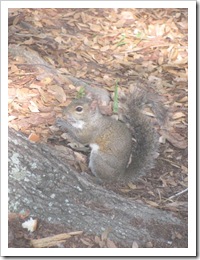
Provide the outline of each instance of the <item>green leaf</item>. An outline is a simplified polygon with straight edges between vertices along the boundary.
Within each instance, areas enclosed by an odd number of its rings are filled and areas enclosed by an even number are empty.
[[[85,96],[86,95],[85,90],[85,88],[83,87],[81,87],[78,92],[77,95],[78,100],[79,99]]]

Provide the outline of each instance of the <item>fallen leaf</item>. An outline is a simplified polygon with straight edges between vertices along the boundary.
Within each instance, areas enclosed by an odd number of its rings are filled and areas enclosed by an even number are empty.
[[[179,134],[175,132],[171,132],[167,131],[166,133],[166,131],[161,129],[160,132],[171,144],[180,149],[184,149],[187,148],[188,144],[187,140],[182,136]]]
[[[117,248],[117,247],[114,242],[108,239],[107,238],[106,244],[107,242],[107,247],[110,248]]]
[[[82,238],[80,239],[82,243],[90,247],[90,248],[94,245],[90,239],[86,238],[82,239],[84,238]]]
[[[50,85],[48,88],[48,92],[52,93],[59,102],[62,103],[66,101],[66,95],[62,87],[61,87],[57,85]]]
[[[136,241],[135,240],[132,244],[132,248],[139,248],[139,247]]]
[[[13,120],[17,118],[16,116],[8,116],[8,122]]]
[[[101,240],[103,241],[107,239],[108,235],[111,231],[112,229],[111,228],[107,228],[101,235]]]
[[[146,245],[147,248],[153,248],[153,243],[151,242],[147,242]]]
[[[158,203],[157,203],[153,201],[145,200],[146,203],[154,207],[158,207],[159,206]]]
[[[178,119],[183,117],[187,117],[186,116],[183,112],[178,112],[174,114],[173,114],[172,118],[174,119]]]
[[[89,24],[91,30],[97,32],[101,32],[102,28],[101,26],[94,24]]]
[[[30,101],[30,105],[27,107],[29,108],[31,112],[39,112],[37,105],[37,104],[32,101]]]
[[[41,139],[40,138],[37,134],[31,133],[28,138],[29,140],[29,141],[33,142],[37,142]]]
[[[51,83],[53,79],[49,77],[46,77],[42,79],[41,82],[43,84],[47,85]]]
[[[186,96],[184,97],[177,102],[183,103],[188,101],[188,96]]]
[[[133,190],[137,188],[137,186],[131,182],[130,182],[126,185],[129,185],[127,186]]]
[[[94,239],[96,244],[99,244],[100,240],[101,241],[100,237],[96,236],[95,235],[95,239]]]

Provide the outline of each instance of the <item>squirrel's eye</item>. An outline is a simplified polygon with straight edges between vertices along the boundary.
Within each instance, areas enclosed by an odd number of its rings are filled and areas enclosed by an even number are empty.
[[[82,112],[83,108],[81,106],[77,106],[76,109],[77,112]]]

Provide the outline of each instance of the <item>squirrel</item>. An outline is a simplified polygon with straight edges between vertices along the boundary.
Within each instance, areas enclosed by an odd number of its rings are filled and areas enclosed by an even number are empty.
[[[125,118],[129,123],[131,129],[129,129],[125,123],[118,121],[110,116],[103,115],[100,111],[97,100],[92,100],[86,97],[73,100],[68,106],[63,109],[63,117],[56,120],[56,124],[60,127],[62,131],[67,131],[71,137],[80,143],[85,145],[89,145],[91,149],[89,160],[89,167],[94,175],[101,181],[112,182],[123,181],[121,182],[133,181],[146,174],[154,165],[155,159],[158,155],[158,136],[150,120],[141,112],[141,108],[146,100],[146,97],[142,93],[133,97],[128,101],[128,107]],[[134,132],[134,137],[137,141],[133,143],[131,128]],[[150,101],[153,106],[157,106],[157,102]]]

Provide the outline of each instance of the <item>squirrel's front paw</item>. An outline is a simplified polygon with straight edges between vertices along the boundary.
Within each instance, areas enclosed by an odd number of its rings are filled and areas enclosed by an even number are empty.
[[[61,130],[65,132],[68,128],[68,123],[64,120],[61,118],[56,118],[55,125],[61,129]]]

